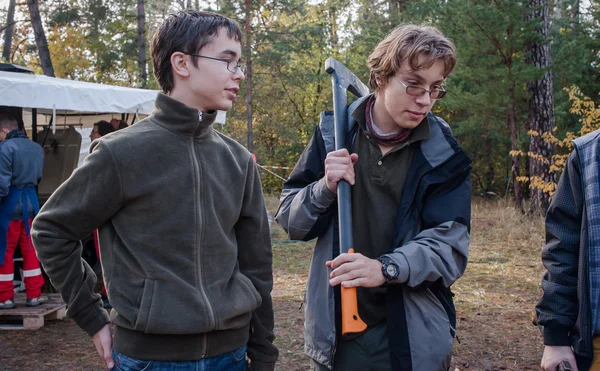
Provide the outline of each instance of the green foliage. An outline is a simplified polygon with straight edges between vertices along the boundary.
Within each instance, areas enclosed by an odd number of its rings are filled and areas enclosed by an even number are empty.
[[[308,5],[301,1],[255,1],[251,10],[252,40],[252,59],[253,99],[252,103],[253,121],[253,142],[258,162],[263,165],[293,167],[302,150],[309,140],[318,121],[319,112],[331,108],[330,78],[325,72],[324,63],[331,53],[331,23],[329,18],[321,15],[331,10],[325,5]],[[228,114],[227,124],[224,129],[225,133],[241,143],[246,143],[247,125],[247,114],[245,105],[240,100]],[[244,26],[244,3],[221,3],[221,12],[230,11],[229,15],[238,17],[239,23]],[[264,189],[270,192],[279,192],[283,184],[282,180],[266,172],[261,172]],[[290,171],[273,170],[285,178]]]
[[[476,193],[489,192],[505,194],[511,173],[509,109],[513,107],[518,127],[517,149],[524,153],[528,153],[529,139],[527,124],[529,94],[526,83],[544,72],[526,65],[527,46],[538,37],[534,30],[535,25],[525,21],[528,1],[432,0],[377,1],[367,0],[325,0],[308,2],[299,0],[252,0],[250,13],[252,73],[252,127],[254,150],[261,165],[292,167],[312,135],[321,111],[331,109],[331,81],[324,68],[325,59],[332,56],[343,62],[366,83],[368,79],[367,59],[374,48],[393,28],[403,23],[429,23],[441,29],[458,47],[458,65],[446,84],[449,94],[434,107],[435,113],[447,121],[463,147],[474,160],[473,184]],[[46,0],[40,5],[57,77],[138,87],[136,12],[136,0]],[[571,102],[565,88],[575,85],[594,101],[599,101],[600,0],[591,0],[587,8],[576,9],[577,0],[562,0],[560,13],[554,7],[556,1],[551,1],[551,44],[557,136],[562,138],[568,132],[578,130],[580,117],[570,111]],[[12,62],[39,69],[35,44],[27,19],[27,7],[21,2],[17,9]],[[244,85],[239,99],[227,116],[227,124],[221,130],[243,144],[247,144],[247,116]],[[145,0],[148,43],[153,32],[168,13],[185,8],[186,0]],[[202,9],[216,11],[236,19],[244,30],[247,2],[240,0],[212,0],[199,2]],[[277,193],[283,184],[282,180],[261,170],[265,191]],[[521,161],[521,176],[527,176],[527,164],[524,157]],[[149,72],[149,88],[158,87]],[[272,170],[285,178],[289,170]],[[6,9],[0,9],[0,23],[5,19]]]
[[[511,0],[502,0],[484,4],[474,0],[459,0],[450,2],[431,0],[409,4],[407,12],[413,13],[413,21],[430,23],[441,29],[457,46],[458,61],[456,69],[446,82],[449,93],[437,106],[438,114],[448,121],[461,144],[474,161],[473,170],[473,184],[476,193],[491,192],[503,194],[511,172],[511,162],[508,156],[511,146],[510,128],[508,118],[509,107],[514,107],[517,123],[520,129],[518,148],[527,147],[526,122],[528,109],[526,83],[535,73],[525,62],[525,49],[532,38],[531,27],[525,20],[525,5]]]

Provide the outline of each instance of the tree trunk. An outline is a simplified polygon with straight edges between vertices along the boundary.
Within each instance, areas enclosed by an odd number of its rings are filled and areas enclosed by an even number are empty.
[[[140,82],[141,88],[146,88],[148,79],[146,57],[146,44],[145,21],[145,17],[144,0],[137,0],[137,17],[138,23],[137,27],[138,47],[138,65],[140,72]]]
[[[514,83],[511,83],[508,91],[509,99],[508,118],[511,134],[511,151],[518,151],[518,129],[516,115],[516,109],[514,89]],[[514,187],[514,198],[516,206],[519,210],[523,211],[522,204],[522,192],[520,184],[517,178],[520,176],[519,159],[518,155],[512,155],[512,175]]]
[[[11,61],[11,56],[12,42],[14,26],[14,22],[15,4],[16,0],[10,0],[9,5],[6,21],[5,39],[3,48],[2,59],[8,63],[12,62]]]
[[[27,0],[28,7],[30,12],[32,26],[41,64],[44,75],[48,76],[55,77],[50,54],[39,11],[38,2],[37,0]]]
[[[528,125],[530,130],[534,132],[530,137],[530,153],[529,160],[531,188],[531,195],[530,212],[544,215],[549,205],[550,195],[541,188],[545,184],[552,183],[556,180],[550,171],[551,161],[556,149],[554,145],[543,139],[543,133],[552,133],[555,123],[553,93],[553,78],[551,68],[551,58],[549,40],[550,29],[549,20],[549,9],[547,0],[529,0],[529,8],[528,19],[539,23],[535,30],[541,36],[538,40],[528,46],[528,52],[527,63],[539,69],[545,70],[541,79],[528,82],[527,86],[530,93]]]
[[[388,5],[388,7],[391,15],[394,12],[403,13],[404,11],[404,4],[408,1],[406,0],[389,0]]]
[[[331,30],[331,40],[332,54],[334,58],[338,58],[339,44],[338,30],[337,11],[336,4],[330,0],[328,5],[329,15],[329,22]]]
[[[251,0],[245,0],[245,5],[246,17],[245,21],[246,51],[246,99],[247,121],[247,148],[249,152],[254,153],[252,133],[252,65],[251,42]]]
[[[495,177],[494,165],[494,161],[489,160],[491,161],[487,161],[487,170],[485,176],[485,187],[484,192],[491,191],[492,187]],[[487,152],[487,153],[491,154],[494,153],[494,147],[492,141],[488,138],[486,141],[485,145]]]

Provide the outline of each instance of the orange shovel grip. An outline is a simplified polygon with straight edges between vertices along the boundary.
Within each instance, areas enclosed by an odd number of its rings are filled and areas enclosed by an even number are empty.
[[[358,310],[357,292],[355,287],[351,288],[347,288],[341,287],[342,322],[342,334],[344,335],[350,333],[360,333],[367,329],[367,325],[362,320],[359,315]],[[354,253],[354,249],[349,249],[348,253]]]

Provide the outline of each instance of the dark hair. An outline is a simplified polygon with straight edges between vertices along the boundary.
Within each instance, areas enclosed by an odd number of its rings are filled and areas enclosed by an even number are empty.
[[[103,136],[114,131],[113,125],[104,120],[102,120],[95,123],[93,125],[98,127],[98,132],[100,136]]]
[[[173,81],[171,57],[174,52],[179,52],[196,54],[216,36],[222,28],[226,29],[228,37],[237,41],[241,42],[242,34],[238,24],[234,21],[220,14],[190,10],[186,10],[173,14],[169,14],[153,35],[151,43],[151,51],[154,73],[157,81],[164,93],[170,92],[173,88]],[[197,68],[197,61],[194,57],[193,62]]]
[[[18,127],[18,123],[17,119],[13,116],[8,114],[0,114],[0,128],[3,128],[11,130],[19,128]]]

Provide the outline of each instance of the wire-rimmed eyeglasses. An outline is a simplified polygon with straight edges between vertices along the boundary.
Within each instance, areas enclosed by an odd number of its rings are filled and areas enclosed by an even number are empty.
[[[434,88],[430,90],[414,85],[409,85],[405,83],[396,76],[393,76],[406,88],[406,93],[411,96],[418,97],[422,96],[426,93],[429,93],[430,98],[435,99],[441,99],[445,96],[447,92],[444,88],[440,87],[438,88]]]
[[[236,73],[239,68],[244,74],[246,71],[246,65],[242,63],[235,59],[225,58],[219,58],[201,55],[182,52],[185,54],[195,57],[203,58],[220,61],[228,63],[227,64],[227,68],[230,72],[235,73]]]

